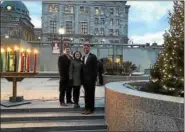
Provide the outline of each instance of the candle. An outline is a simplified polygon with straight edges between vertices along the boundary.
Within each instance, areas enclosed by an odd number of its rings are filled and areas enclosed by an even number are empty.
[[[10,70],[10,54],[11,50],[8,46],[7,51],[7,72],[11,71]]]
[[[27,63],[26,69],[28,73],[30,69],[30,52],[31,52],[29,48],[27,51],[27,55],[26,60],[27,58],[27,62],[26,65]]]
[[[1,72],[5,71],[4,70],[4,66],[5,62],[4,55],[5,51],[2,47],[1,50]]]
[[[14,72],[17,72],[17,52],[19,49],[16,45],[14,48]]]
[[[34,53],[34,73],[36,73],[37,61],[37,56],[38,52],[35,48]]]
[[[21,62],[20,69],[21,67],[20,72],[23,72],[24,62],[24,49],[22,47],[21,51],[20,60],[21,58]]]

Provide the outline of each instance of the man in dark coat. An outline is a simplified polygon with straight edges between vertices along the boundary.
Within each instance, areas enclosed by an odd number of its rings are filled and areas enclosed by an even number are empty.
[[[72,104],[73,102],[71,100],[71,95],[72,87],[69,83],[69,69],[72,57],[70,56],[71,50],[69,47],[65,47],[64,52],[64,54],[60,56],[59,55],[58,62],[58,67],[60,76],[59,89],[60,93],[59,98],[60,104],[63,106],[67,106],[65,102],[65,99],[64,98],[66,94],[66,99],[68,104]]]
[[[81,114],[90,114],[94,112],[95,98],[95,86],[97,75],[97,59],[96,55],[95,55],[91,53],[90,52],[90,47],[89,42],[87,39],[84,44],[84,49],[85,55],[83,57],[83,85],[85,93],[85,111]]]

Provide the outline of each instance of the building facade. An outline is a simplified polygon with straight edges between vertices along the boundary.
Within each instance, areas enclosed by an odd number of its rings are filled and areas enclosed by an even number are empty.
[[[46,44],[51,43],[53,39],[57,38],[60,39],[58,32],[59,28],[64,28],[65,32],[63,36],[70,39],[73,43],[82,43],[87,37],[91,43],[106,44],[127,44],[128,40],[128,21],[129,5],[126,5],[126,1],[118,1],[114,2],[104,1],[69,1],[53,2],[55,1],[49,2],[43,1],[42,6],[42,44]]]
[[[1,37],[9,39],[8,38],[12,39],[11,38],[21,39],[26,41],[30,41],[34,39],[34,26],[31,22],[31,19],[29,15],[29,12],[26,6],[20,1],[4,1],[1,5],[1,21],[0,19],[1,27]]]

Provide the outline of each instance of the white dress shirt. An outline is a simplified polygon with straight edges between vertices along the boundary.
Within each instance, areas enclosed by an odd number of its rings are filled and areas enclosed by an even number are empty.
[[[85,65],[88,58],[89,54],[90,53],[86,54],[85,55],[84,64],[85,62]]]

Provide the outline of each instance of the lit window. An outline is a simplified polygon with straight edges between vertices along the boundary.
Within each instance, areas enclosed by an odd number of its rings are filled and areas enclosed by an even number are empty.
[[[95,14],[98,15],[100,14],[100,11],[98,7],[95,7]]]
[[[64,8],[64,12],[67,13],[74,13],[74,7],[72,6],[65,6]]]
[[[56,13],[57,11],[58,13],[59,9],[58,4],[57,6],[56,4],[54,9]]]
[[[50,13],[51,11],[52,13],[53,7],[52,6],[54,5],[49,5],[48,9]]]

